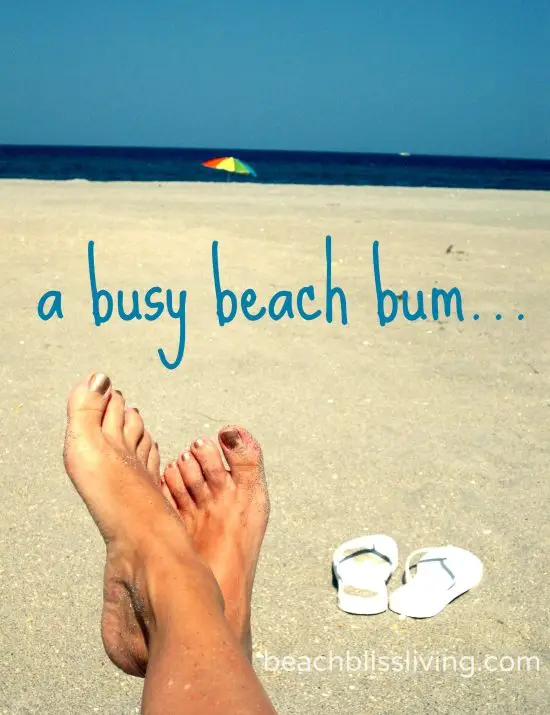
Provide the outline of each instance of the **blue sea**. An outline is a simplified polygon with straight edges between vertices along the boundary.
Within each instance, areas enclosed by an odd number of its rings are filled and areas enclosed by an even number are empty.
[[[95,147],[15,146],[0,145],[0,178],[20,178],[53,180],[86,179],[92,181],[196,181],[211,182],[228,180],[227,173],[202,167],[202,162],[214,157],[236,156],[254,167],[258,178],[231,175],[230,180],[237,182],[256,182],[270,184],[356,185],[543,190],[550,190],[550,160],[536,160],[385,154],[285,151],[269,151],[216,148],[194,149]]]

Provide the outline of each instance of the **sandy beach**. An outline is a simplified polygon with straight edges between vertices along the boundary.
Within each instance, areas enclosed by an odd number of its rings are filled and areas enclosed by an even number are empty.
[[[137,405],[160,445],[164,463],[201,434],[211,435],[229,421],[246,425],[263,444],[273,510],[256,583],[254,605],[255,667],[280,714],[360,715],[548,713],[548,678],[549,418],[550,204],[547,193],[434,189],[187,184],[2,181],[0,187],[1,362],[3,443],[0,450],[3,497],[0,621],[0,714],[115,715],[138,712],[142,682],[119,673],[104,655],[99,630],[104,547],[96,528],[64,473],[61,454],[67,392],[78,378],[96,369],[108,373],[130,402]],[[400,546],[400,566],[389,586],[398,586],[406,556],[417,547],[451,544],[473,550],[486,564],[483,583],[429,621],[404,620],[390,612],[374,617],[354,617],[338,611],[331,573],[331,554],[345,539],[379,531],[393,536]],[[169,371],[159,359],[159,347],[173,361],[177,353],[180,324],[166,314],[156,321],[113,319],[97,328],[93,323],[87,250],[93,240],[98,287],[143,295],[153,286],[187,292],[184,360]],[[211,258],[212,242],[218,240],[221,285],[238,293],[254,287],[263,306],[277,290],[315,285],[319,319],[245,320],[241,314],[223,328],[218,324]],[[396,292],[458,287],[463,300],[464,322],[454,316],[408,322],[401,316],[383,329],[378,323],[372,252],[373,241],[379,241],[382,283]],[[325,235],[332,236],[332,283],[345,291],[348,323],[325,321]],[[367,651],[370,665],[341,673],[338,660],[306,673],[281,660],[337,656],[364,658]],[[62,292],[64,320],[39,320],[36,303],[47,289]],[[401,658],[402,670],[371,666],[373,657]],[[517,657],[533,657],[530,668]]]

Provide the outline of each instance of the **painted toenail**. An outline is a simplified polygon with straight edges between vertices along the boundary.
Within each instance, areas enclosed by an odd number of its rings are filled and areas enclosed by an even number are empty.
[[[182,453],[182,459],[185,461],[189,461],[191,458],[191,454],[187,451],[186,451]]]
[[[90,391],[94,391],[100,393],[101,395],[105,395],[109,389],[111,385],[111,381],[109,377],[101,373],[92,375],[90,379],[88,385]]]
[[[236,430],[228,430],[220,433],[220,438],[224,445],[229,449],[235,449],[243,444],[239,432]]]
[[[200,438],[199,438],[194,443],[197,448],[200,448],[204,446],[205,444],[204,440]]]

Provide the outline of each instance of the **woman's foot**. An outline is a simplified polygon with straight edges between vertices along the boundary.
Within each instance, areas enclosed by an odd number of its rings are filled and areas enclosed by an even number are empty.
[[[167,504],[160,491],[159,458],[158,448],[146,430],[137,410],[125,407],[123,396],[112,388],[110,380],[104,375],[98,374],[78,384],[69,396],[64,458],[66,470],[101,531],[107,545],[102,622],[102,637],[107,654],[120,669],[132,675],[144,675],[148,658],[148,637],[155,624],[156,607],[165,597],[169,582],[186,570],[185,579],[178,578],[178,583],[188,583],[190,588],[204,588],[212,597],[213,608],[222,608],[222,598],[211,571],[197,554],[181,522]]]
[[[230,469],[225,468],[218,445],[212,440],[203,437],[195,441],[177,460],[166,467],[162,479],[162,491],[182,519],[196,549],[212,570],[224,597],[226,617],[250,658],[251,650],[250,614],[253,583],[260,549],[269,518],[269,499],[265,481],[261,448],[253,437],[242,427],[230,426],[219,431],[219,443]]]

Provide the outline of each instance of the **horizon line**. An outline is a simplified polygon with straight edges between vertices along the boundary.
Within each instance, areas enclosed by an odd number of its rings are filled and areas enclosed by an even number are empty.
[[[218,146],[168,146],[101,144],[66,144],[37,143],[20,144],[4,143],[0,142],[0,148],[35,148],[80,149],[116,149],[178,151],[190,150],[195,151],[214,151],[219,150],[239,152],[259,152],[305,154],[327,154],[365,156],[401,156],[405,159],[410,157],[427,158],[478,159],[489,159],[499,161],[542,162],[550,162],[550,158],[536,158],[488,155],[450,154],[442,154],[436,153],[430,154],[410,152],[403,150],[399,152],[353,151],[333,149],[277,149]]]

